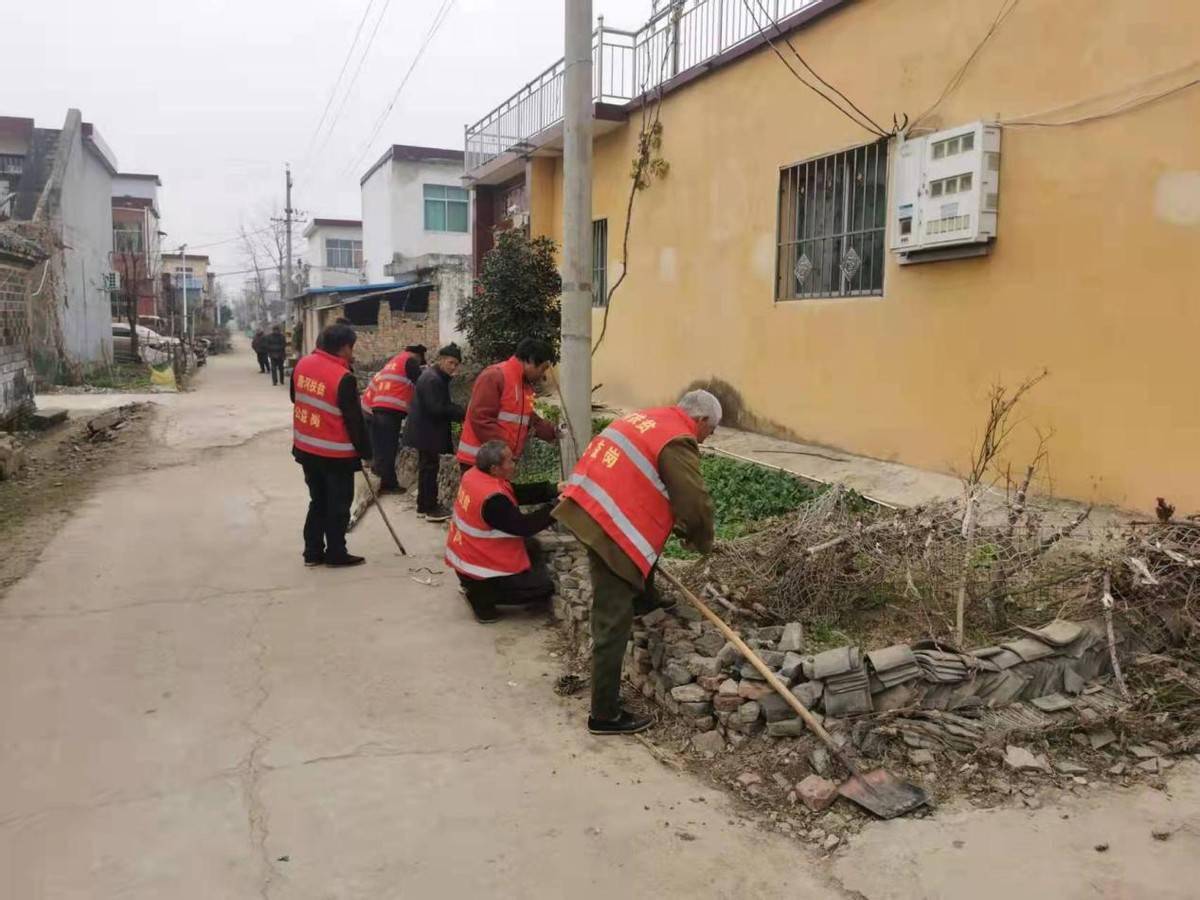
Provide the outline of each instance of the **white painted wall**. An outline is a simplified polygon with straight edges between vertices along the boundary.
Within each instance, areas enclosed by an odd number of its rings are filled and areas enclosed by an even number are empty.
[[[67,155],[62,187],[59,213],[65,247],[63,255],[66,303],[59,311],[65,347],[72,359],[81,362],[100,362],[112,359],[111,310],[109,293],[104,290],[103,275],[111,270],[113,176],[92,151],[83,145],[80,130],[65,128],[57,153]]]
[[[309,278],[309,286],[313,288],[355,285],[362,282],[362,272],[358,269],[332,269],[326,267],[325,240],[330,239],[363,241],[363,231],[362,227],[321,225],[306,231],[306,245],[303,258],[310,265]],[[363,255],[365,265],[367,257],[366,247],[364,242]]]
[[[371,283],[393,280],[383,271],[398,252],[405,259],[430,254],[470,255],[471,250],[470,232],[452,233],[425,231],[423,185],[428,184],[462,187],[463,166],[461,162],[435,160],[420,162],[393,160],[379,167],[361,186],[364,250],[368,279]]]
[[[126,177],[119,174],[112,179],[112,196],[117,197],[135,197],[150,200],[158,207],[158,192],[156,183],[153,179],[134,178]]]
[[[361,186],[362,227],[364,247],[364,263],[369,284],[392,280],[384,275],[384,265],[392,259],[391,203],[391,164],[384,164],[375,170]]]

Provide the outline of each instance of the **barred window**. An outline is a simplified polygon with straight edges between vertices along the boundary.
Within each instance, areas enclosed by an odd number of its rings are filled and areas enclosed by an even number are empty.
[[[887,142],[878,142],[781,169],[778,213],[777,294],[778,300],[882,295],[885,252]]]

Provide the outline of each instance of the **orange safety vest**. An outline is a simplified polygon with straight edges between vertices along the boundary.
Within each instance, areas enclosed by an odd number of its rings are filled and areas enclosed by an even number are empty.
[[[362,397],[362,405],[368,410],[383,409],[407,413],[414,392],[414,384],[405,374],[407,361],[414,355],[408,351],[403,351],[392,358],[372,379]]]
[[[693,419],[676,406],[641,411],[618,419],[591,441],[571,475],[561,497],[571,499],[591,516],[645,575],[651,571],[675,524],[666,488],[658,473],[658,456],[669,441],[685,435],[698,439],[698,428]]]
[[[524,364],[514,356],[489,368],[499,368],[503,375],[504,381],[499,412],[497,418],[505,439],[515,458],[521,457],[528,436],[534,405],[534,392],[524,379]],[[469,406],[463,425],[456,457],[459,462],[472,465],[482,444],[471,424],[471,410]]]
[[[314,455],[332,458],[357,458],[358,454],[350,438],[337,402],[338,385],[349,370],[348,362],[338,357],[318,349],[298,361],[292,375],[295,392],[293,434],[295,448]]]
[[[445,553],[445,562],[464,576],[474,579],[486,579],[516,574],[528,570],[531,565],[523,538],[491,527],[482,517],[482,507],[493,495],[502,494],[516,504],[515,494],[510,483],[487,474],[472,466],[462,477],[448,532]]]

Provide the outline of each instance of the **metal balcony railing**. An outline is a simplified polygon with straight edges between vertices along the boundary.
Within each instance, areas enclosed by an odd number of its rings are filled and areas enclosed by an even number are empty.
[[[773,24],[818,3],[822,0],[677,0],[669,2],[636,32],[622,31],[600,24],[593,34],[593,101],[623,105],[681,74],[763,33],[774,36]],[[563,120],[564,59],[559,60],[474,124],[465,128],[466,171],[470,173],[506,152],[524,149],[535,137]]]

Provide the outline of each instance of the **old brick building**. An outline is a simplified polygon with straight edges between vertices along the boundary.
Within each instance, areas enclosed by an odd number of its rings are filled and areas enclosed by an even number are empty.
[[[0,428],[5,427],[24,412],[32,410],[34,402],[34,376],[29,354],[30,317],[29,278],[31,272],[46,256],[37,244],[23,237],[12,226],[0,226]]]

